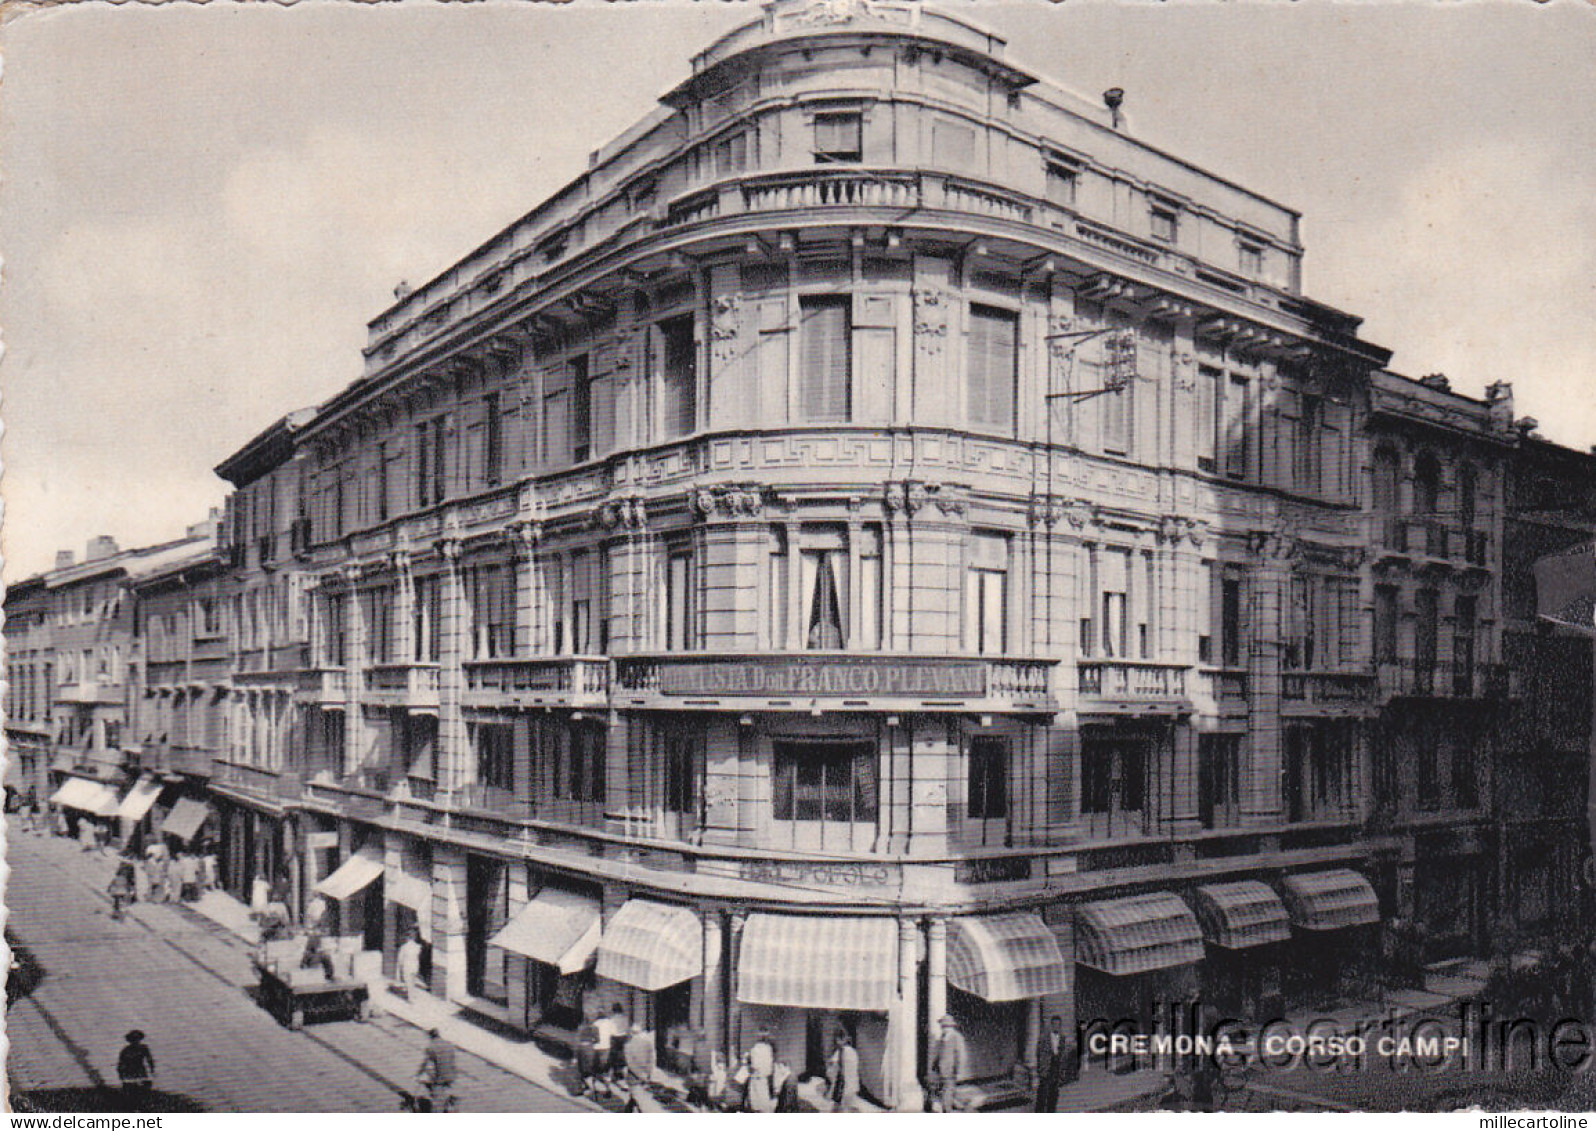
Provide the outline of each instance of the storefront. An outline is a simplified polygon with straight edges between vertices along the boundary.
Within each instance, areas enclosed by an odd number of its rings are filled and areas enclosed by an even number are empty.
[[[1196,913],[1207,949],[1201,977],[1202,1001],[1228,1015],[1240,1018],[1264,1018],[1278,1015],[1283,1007],[1281,965],[1291,934],[1289,915],[1279,896],[1266,883],[1250,880],[1200,886],[1194,889],[1190,904]]]
[[[136,782],[120,803],[117,811],[122,842],[127,851],[141,852],[150,833],[148,816],[163,792],[163,783],[147,775]]]
[[[384,934],[384,971],[390,977],[397,977],[397,950],[408,939],[415,938],[421,946],[418,968],[415,972],[423,984],[430,984],[433,936],[432,854],[430,842],[420,838],[388,833],[386,845],[383,893],[386,900]]]
[[[326,932],[345,938],[359,938],[361,951],[381,951],[383,946],[382,913],[382,881],[385,868],[380,842],[360,847],[328,876],[314,885],[314,891],[335,903],[324,922]]]
[[[1204,956],[1202,929],[1187,903],[1171,892],[1153,892],[1080,905],[1075,911],[1077,1021],[1085,1033],[1104,1032],[1153,1032],[1159,1005],[1193,1000],[1197,992],[1197,969]],[[1128,1070],[1132,1065],[1127,1061],[1113,1061],[1111,1066]]]
[[[1288,1005],[1332,1006],[1353,988],[1353,984],[1370,974],[1378,960],[1378,940],[1375,929],[1381,920],[1376,892],[1364,876],[1347,868],[1327,871],[1284,876],[1280,891],[1292,928],[1295,960],[1288,969],[1286,992]]]
[[[618,908],[603,929],[597,952],[596,976],[602,990],[604,981],[626,989],[631,1001],[628,1013],[634,1023],[653,1031],[662,1060],[666,1049],[674,1046],[673,1037],[682,1036],[693,1027],[691,981],[704,973],[704,931],[697,913],[690,908],[642,899],[631,899]]]
[[[213,817],[213,811],[209,805],[196,799],[184,797],[177,800],[160,824],[159,831],[162,837],[168,839],[182,849],[188,849],[201,839],[201,834]]]
[[[840,1029],[850,1032],[859,1055],[863,1092],[876,1102],[890,1102],[886,1086],[890,1040],[888,1016],[899,991],[899,926],[896,919],[756,913],[747,916],[742,932],[735,973],[738,1021],[733,1030],[734,1051],[746,1051],[764,1031],[776,1049],[776,1057],[801,1077],[824,1075],[835,1035]]]
[[[500,961],[520,960],[525,964],[518,974],[524,981],[524,1000],[511,1010],[511,1025],[568,1042],[583,1020],[586,997],[592,983],[591,967],[598,949],[602,927],[601,903],[598,896],[545,884],[500,929],[485,939],[487,948],[500,952]]]
[[[1069,975],[1055,933],[1034,913],[1019,912],[949,920],[947,938],[948,1012],[954,1016],[966,1040],[970,1060],[965,1080],[987,1086],[1007,1084],[1029,1091],[1034,1085],[1034,1046],[1042,1027],[1041,1014],[1047,1011],[1045,1000],[1069,993]]]
[[[112,829],[120,808],[120,802],[114,790],[106,783],[78,777],[67,777],[49,799],[49,804],[65,813],[69,834],[82,838],[91,826],[107,832]]]

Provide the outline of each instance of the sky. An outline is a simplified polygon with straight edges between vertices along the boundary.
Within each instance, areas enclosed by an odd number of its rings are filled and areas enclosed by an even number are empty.
[[[101,533],[132,547],[176,537],[226,496],[211,468],[287,411],[324,401],[359,375],[366,323],[389,305],[397,282],[424,283],[584,169],[588,154],[646,114],[716,36],[758,14],[753,3],[724,2],[377,4],[309,0],[296,4],[72,4],[8,19],[0,33],[5,75],[0,108],[0,316],[5,578],[29,576]],[[1513,381],[1518,414],[1537,417],[1547,438],[1585,449],[1596,438],[1596,6],[1578,0],[1255,4],[946,0],[940,5],[1008,38],[1008,57],[1087,97],[1117,85],[1134,135],[1302,212],[1307,295],[1364,318],[1364,337],[1396,351],[1391,368],[1413,376],[1442,371],[1469,396],[1498,378]]]

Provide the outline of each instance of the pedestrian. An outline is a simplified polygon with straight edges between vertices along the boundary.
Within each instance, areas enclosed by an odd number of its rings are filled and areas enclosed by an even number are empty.
[[[419,981],[421,944],[414,931],[406,934],[404,942],[400,944],[396,954],[396,978],[408,999]]]
[[[199,900],[199,867],[197,857],[189,853],[182,853],[178,859],[178,869],[180,884],[180,899],[184,902],[193,902]]]
[[[608,1056],[607,1045],[602,1054],[599,1049],[600,1023],[589,1013],[585,1012],[583,1022],[576,1032],[576,1064],[579,1082],[579,1094],[584,1095],[591,1090],[595,1092]]]
[[[828,1063],[827,1076],[829,1088],[828,1095],[836,1112],[849,1112],[857,1110],[860,1087],[859,1057],[851,1035],[845,1029],[839,1028],[834,1038],[834,1051]],[[779,1095],[781,1085],[776,1083],[775,1089]]]
[[[956,1021],[950,1013],[941,1017],[941,1033],[931,1060],[931,1072],[928,1091],[932,1097],[933,1110],[947,1112],[955,1110],[957,1085],[965,1073],[968,1063],[967,1045]]]
[[[168,899],[167,887],[168,873],[164,847],[157,845],[150,849],[146,865],[149,882],[150,902],[165,903]]]
[[[631,1028],[630,1020],[620,1002],[614,1002],[611,1009],[608,1071],[612,1080],[624,1076],[626,1068],[625,1049]]]
[[[456,1079],[456,1051],[453,1045],[442,1037],[439,1029],[433,1028],[428,1032],[429,1040],[417,1076],[418,1080],[427,1091],[432,1111],[443,1112],[453,1106],[452,1090]]]
[[[96,827],[87,817],[79,819],[78,838],[81,851],[86,852],[93,852],[97,846]]]
[[[125,1035],[125,1044],[118,1056],[117,1063],[118,1076],[124,1092],[148,1094],[153,1088],[155,1068],[155,1060],[151,1051],[145,1042],[145,1034],[136,1028]]]
[[[1062,1017],[1053,1014],[1049,1020],[1047,1029],[1042,1038],[1038,1052],[1038,1085],[1034,1111],[1051,1113],[1057,1110],[1060,1088],[1063,1078],[1067,1050],[1063,1030]]]
[[[747,1055],[748,1078],[746,1097],[749,1110],[757,1112],[773,1112],[775,1107],[775,1097],[773,1093],[773,1079],[776,1056],[775,1049],[768,1029],[761,1029],[754,1044],[749,1048]]]
[[[119,862],[108,889],[112,904],[112,917],[119,920],[123,918],[123,907],[132,901],[134,894],[133,863],[125,860]]]

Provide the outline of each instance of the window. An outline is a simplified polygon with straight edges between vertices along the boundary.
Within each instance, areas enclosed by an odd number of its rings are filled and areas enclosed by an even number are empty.
[[[747,163],[748,135],[740,131],[722,138],[715,143],[713,152],[714,170],[716,177],[722,177],[733,175],[743,170]]]
[[[1138,735],[1120,735],[1107,728],[1095,728],[1083,737],[1081,749],[1081,811],[1092,831],[1102,835],[1125,835],[1143,832],[1143,812],[1146,801],[1149,756],[1152,744],[1149,738]]]
[[[569,360],[568,367],[570,378],[571,399],[570,403],[572,458],[575,463],[585,461],[591,454],[591,425],[592,391],[587,354]]]
[[[1432,726],[1422,726],[1413,731],[1416,748],[1416,780],[1417,806],[1422,809],[1435,809],[1439,804],[1438,750],[1439,742],[1439,728]]]
[[[1220,391],[1224,375],[1221,370],[1211,366],[1201,365],[1198,372],[1196,418],[1194,422],[1194,438],[1198,470],[1213,472],[1216,467],[1216,437],[1221,425],[1217,416],[1221,400]]]
[[[1101,445],[1104,452],[1120,455],[1128,455],[1131,446],[1134,414],[1134,379],[1099,398],[1100,408],[1099,415],[1101,434]],[[1106,382],[1109,374],[1105,367],[1104,376]]]
[[[514,622],[513,587],[510,570],[500,564],[473,568],[468,571],[467,588],[472,620],[472,657],[478,659],[504,658],[512,655]]]
[[[1230,479],[1246,479],[1248,458],[1248,408],[1249,380],[1244,376],[1232,374],[1225,389],[1225,397],[1223,407],[1223,439],[1225,458],[1225,473]]]
[[[1046,197],[1049,202],[1065,207],[1071,207],[1075,205],[1079,181],[1079,170],[1076,166],[1058,161],[1048,161],[1046,168]]]
[[[1397,642],[1399,607],[1399,589],[1394,585],[1377,585],[1374,592],[1373,623],[1375,662],[1379,664],[1394,664],[1397,660],[1398,647]]]
[[[876,749],[873,743],[857,742],[784,740],[773,743],[773,806],[775,819],[793,821],[874,822],[877,816],[877,794]]]
[[[1199,738],[1198,761],[1198,784],[1199,818],[1203,828],[1210,829],[1235,825],[1239,815],[1240,734],[1201,734]]]
[[[1262,275],[1263,261],[1263,249],[1261,245],[1247,241],[1241,241],[1238,245],[1238,266],[1241,273],[1256,279]]]
[[[393,648],[393,589],[384,587],[365,590],[362,594],[362,613],[365,623],[367,648],[366,657],[369,664],[380,665],[390,663],[394,657]]]
[[[1131,554],[1127,551],[1109,549],[1100,554],[1099,564],[1101,603],[1101,642],[1103,654],[1111,658],[1127,658],[1129,654],[1128,645],[1129,618],[1128,599]]]
[[[373,485],[373,497],[372,502],[377,522],[383,522],[389,518],[389,493],[388,472],[389,446],[387,440],[378,444],[376,452]]]
[[[392,715],[399,742],[399,755],[409,778],[436,782],[438,774],[438,720],[436,716],[416,714],[397,709]],[[330,748],[336,749],[342,739],[335,739]]]
[[[832,112],[817,114],[814,119],[814,149],[816,164],[841,163],[859,163],[862,159],[862,115],[857,112]]]
[[[662,322],[658,325],[661,356],[661,409],[662,437],[668,439],[690,433],[696,424],[696,354],[693,319],[690,314]]]
[[[800,370],[798,386],[798,415],[800,420],[811,422],[847,422],[851,417],[851,299],[847,296],[813,296],[800,299]]]
[[[676,547],[668,551],[665,563],[665,648],[669,651],[697,648],[695,614],[693,557],[691,547]]]
[[[1018,319],[1014,313],[983,306],[971,306],[968,336],[967,399],[967,421],[972,428],[991,429],[1010,434],[1014,432],[1015,420],[1018,344]]]
[[[849,566],[845,532],[838,530],[805,530],[800,558],[801,611],[805,647],[812,650],[839,650],[848,645],[848,626]]]
[[[595,629],[598,582],[593,554],[587,551],[580,551],[571,556],[572,599],[571,604],[571,651],[577,654],[588,654],[593,651],[597,635]]]
[[[1315,580],[1303,575],[1294,575],[1290,581],[1290,605],[1288,611],[1288,630],[1284,661],[1284,666],[1291,669],[1313,669],[1318,658],[1316,629],[1319,621],[1317,603],[1320,592]]]
[[[446,455],[444,418],[440,417],[416,425],[416,498],[418,507],[425,507],[444,502]]]
[[[1454,602],[1453,649],[1453,695],[1466,697],[1474,694],[1475,638],[1477,622],[1477,597],[1470,595],[1458,595]]]
[[[858,598],[860,617],[860,638],[854,643],[857,649],[879,649],[882,645],[883,634],[882,629],[884,594],[883,588],[884,576],[882,565],[882,534],[880,526],[866,525],[860,529]]]
[[[418,663],[439,662],[441,652],[439,631],[441,610],[441,590],[439,577],[434,575],[415,578],[412,613],[413,623],[412,645],[413,649],[412,661]]]
[[[1480,803],[1475,760],[1475,750],[1469,742],[1463,741],[1464,735],[1455,732],[1450,734],[1452,779],[1455,805],[1461,808],[1477,808]]]
[[[1009,541],[1006,535],[974,533],[970,539],[970,556],[966,579],[964,648],[966,652],[981,655],[998,655],[1007,651],[1007,584],[1009,568]]]
[[[558,798],[600,804],[606,802],[607,786],[607,755],[604,726],[585,722],[571,722],[565,729],[563,748],[565,755],[563,766],[557,756],[555,768],[554,795]]]
[[[1154,239],[1174,243],[1177,237],[1178,225],[1178,209],[1174,205],[1160,202],[1152,205],[1150,209],[1150,233]]]
[[[1297,442],[1294,448],[1294,484],[1298,490],[1316,494],[1322,490],[1323,453],[1322,448],[1322,400],[1316,396],[1304,394],[1300,397],[1297,424]]]
[[[568,457],[571,434],[570,366],[559,366],[552,369],[545,376],[543,395],[541,452],[545,465],[555,467],[565,463]]]
[[[1428,695],[1433,689],[1434,668],[1437,660],[1438,642],[1438,593],[1433,587],[1418,590],[1415,596],[1415,693]]]
[[[503,454],[503,422],[499,394],[493,393],[484,397],[484,441],[483,468],[484,482],[490,486],[499,484],[502,476]]]
[[[323,644],[324,660],[333,667],[343,666],[346,662],[347,629],[346,622],[346,596],[342,594],[335,594],[328,597],[325,604],[326,616],[326,626]]]
[[[667,812],[693,815],[697,810],[698,786],[698,742],[693,734],[677,731],[668,731],[664,736],[664,801]]]
[[[514,793],[514,756],[513,727],[507,723],[479,723],[474,725],[476,742],[477,768],[476,779],[479,784]]]
[[[789,644],[788,626],[790,613],[789,594],[789,557],[787,531],[778,527],[770,531],[769,576],[769,636],[771,649],[779,650],[787,648]]]
[[[1285,799],[1288,820],[1294,822],[1310,819],[1344,816],[1351,808],[1352,756],[1352,732],[1346,720],[1322,720],[1317,722],[1289,725],[1284,728],[1285,760]]]
[[[979,820],[1002,819],[1008,815],[1007,792],[1010,757],[1010,740],[1001,737],[983,736],[970,739],[968,753],[967,811],[969,818]]]

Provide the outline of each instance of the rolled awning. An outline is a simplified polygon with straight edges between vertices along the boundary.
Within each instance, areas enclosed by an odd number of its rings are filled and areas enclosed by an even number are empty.
[[[703,928],[696,914],[688,908],[635,899],[624,903],[604,929],[599,943],[596,972],[600,976],[650,992],[680,983],[700,974],[703,969]]]
[[[1376,923],[1380,920],[1378,899],[1369,882],[1359,873],[1346,869],[1285,876],[1282,881],[1282,893],[1292,926],[1307,930],[1331,930]]]
[[[384,869],[382,850],[374,846],[367,846],[360,849],[326,877],[314,885],[314,890],[327,897],[341,901],[349,899],[383,875]]]
[[[172,835],[183,841],[190,841],[197,834],[211,814],[211,808],[206,804],[191,798],[182,798],[176,804],[162,823],[160,831],[166,835]]]
[[[145,777],[138,781],[120,803],[117,815],[122,819],[134,822],[141,820],[153,806],[162,791],[163,787],[161,783],[149,777]]]
[[[555,888],[544,888],[489,940],[489,945],[553,966],[562,974],[575,974],[584,969],[598,948],[601,932],[601,909],[598,901],[577,893]]]
[[[1076,909],[1076,962],[1112,975],[1134,974],[1198,962],[1203,958],[1202,931],[1190,908],[1173,893],[1159,892],[1084,904]]]
[[[73,809],[104,817],[117,816],[119,803],[115,793],[105,784],[74,777],[66,780],[50,799],[51,803],[60,807]]]
[[[810,1008],[876,1011],[887,1010],[897,994],[897,921],[887,918],[753,914],[746,919],[738,958],[737,999],[745,1003]]]
[[[948,926],[947,982],[959,989],[990,1002],[1014,1001],[1061,993],[1068,989],[1066,970],[1055,934],[1038,916],[1029,912],[954,919]]]
[[[1195,889],[1193,905],[1206,940],[1214,945],[1232,949],[1240,949],[1288,940],[1290,936],[1290,923],[1287,911],[1279,896],[1264,883],[1257,881],[1240,881],[1229,883],[1201,886]]]

